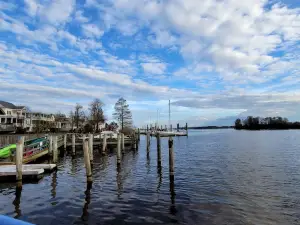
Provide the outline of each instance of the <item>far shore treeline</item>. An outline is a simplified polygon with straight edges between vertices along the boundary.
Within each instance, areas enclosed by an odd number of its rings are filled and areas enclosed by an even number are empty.
[[[300,122],[289,122],[287,118],[277,117],[268,117],[264,118],[258,117],[248,116],[247,118],[243,120],[238,118],[235,122],[235,129],[240,130],[244,129],[247,130],[254,130],[273,129],[300,129]]]

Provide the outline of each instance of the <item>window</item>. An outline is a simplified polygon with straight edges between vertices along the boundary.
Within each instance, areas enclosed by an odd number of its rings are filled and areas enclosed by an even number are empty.
[[[16,118],[13,118],[13,123],[16,123]]]
[[[7,124],[11,124],[12,122],[11,118],[7,118]]]
[[[11,111],[7,111],[7,115],[11,115]]]
[[[1,118],[1,123],[5,124],[3,123],[5,123],[5,118]]]

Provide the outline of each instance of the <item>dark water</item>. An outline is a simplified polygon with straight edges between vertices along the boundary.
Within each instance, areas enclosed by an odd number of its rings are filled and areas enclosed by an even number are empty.
[[[24,184],[21,196],[16,191],[14,185],[0,184],[0,213],[38,224],[186,224],[300,224],[300,131],[256,131],[210,130],[208,131],[191,131],[189,137],[174,137],[175,163],[175,173],[174,190],[170,184],[168,166],[168,156],[167,139],[162,139],[162,169],[158,170],[157,165],[156,140],[152,138],[150,158],[147,158],[144,136],[142,137],[139,150],[135,152],[129,151],[123,156],[121,172],[117,173],[115,153],[103,158],[95,152],[94,158],[93,177],[94,181],[91,187],[87,187],[82,154],[73,159],[69,156],[60,159],[58,172],[47,175],[37,184]]]

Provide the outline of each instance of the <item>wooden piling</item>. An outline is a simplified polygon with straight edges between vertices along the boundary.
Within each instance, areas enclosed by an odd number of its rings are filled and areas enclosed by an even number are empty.
[[[72,137],[72,154],[74,157],[75,153],[75,135],[73,132]]]
[[[125,153],[125,136],[122,132],[121,134],[121,147],[122,145],[121,149],[123,154]]]
[[[146,144],[147,148],[147,154],[149,154],[150,148],[150,132],[147,132]]]
[[[92,177],[92,173],[90,160],[89,145],[88,140],[85,136],[83,139],[83,147],[84,155],[84,159],[86,170],[87,182],[91,182],[93,181]]]
[[[48,153],[51,157],[53,153],[53,138],[51,134],[49,137],[49,149]]]
[[[157,157],[158,165],[161,165],[161,142],[160,135],[158,132],[156,136],[157,138]]]
[[[58,145],[57,141],[58,137],[56,136],[54,136],[53,139],[53,162],[56,163],[58,158]]]
[[[107,138],[106,133],[104,133],[103,138],[102,153],[103,155],[106,154],[107,144]]]
[[[186,130],[186,134],[188,137],[188,124],[186,122],[186,128],[185,126]]]
[[[22,186],[22,172],[23,156],[24,140],[24,136],[19,136],[18,139],[16,147],[16,174],[17,186]]]
[[[93,163],[93,134],[89,134],[88,145],[89,143],[89,150],[90,158],[90,162]]]
[[[117,138],[117,165],[120,165],[121,161],[121,146],[120,133],[118,133]]]
[[[138,141],[140,141],[140,129],[138,127]]]
[[[170,177],[174,176],[174,158],[173,143],[173,138],[171,137],[169,137],[168,145],[169,147],[169,171]]]
[[[136,138],[136,134],[134,133],[132,142],[132,146],[133,150],[136,150],[137,148],[136,142],[137,142]]]
[[[66,150],[67,146],[67,134],[65,134],[64,137],[64,150]]]

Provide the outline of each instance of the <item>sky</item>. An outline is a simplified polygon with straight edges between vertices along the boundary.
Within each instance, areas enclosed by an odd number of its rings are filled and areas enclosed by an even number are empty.
[[[123,97],[127,100],[133,115],[134,125],[139,126],[157,122],[163,125],[168,123],[168,101],[171,100],[171,120],[172,124],[188,122],[189,126],[220,125],[232,125],[236,117],[255,116],[282,116],[294,121],[300,119],[300,0],[277,1],[273,0],[143,0],[0,0],[0,100],[8,101],[18,105],[27,105],[31,110],[51,113],[62,112],[68,114],[78,102],[87,111],[92,100],[97,97],[105,104],[104,109],[107,120],[112,120],[113,107],[118,98]]]

